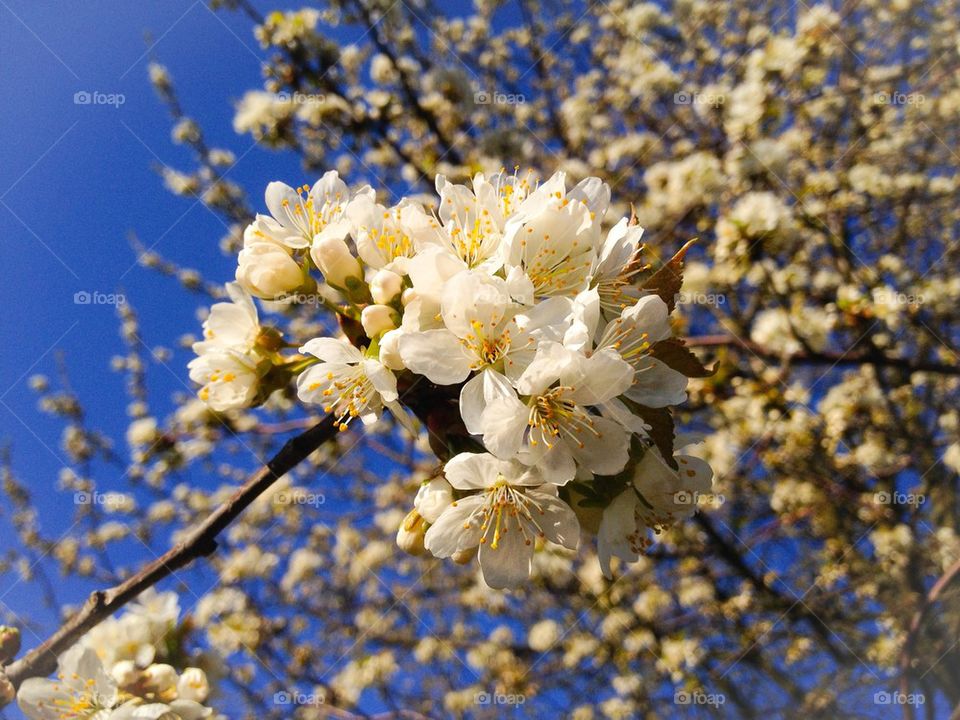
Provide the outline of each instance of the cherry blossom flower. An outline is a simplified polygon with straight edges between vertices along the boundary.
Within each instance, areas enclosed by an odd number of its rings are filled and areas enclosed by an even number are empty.
[[[695,456],[684,454],[674,455],[680,469],[671,468],[656,449],[650,447],[635,468],[632,479],[625,490],[615,497],[610,505],[604,510],[598,533],[598,553],[601,566],[605,575],[611,578],[611,557],[616,556],[627,562],[635,562],[651,543],[651,533],[658,533],[696,511],[698,494],[708,492],[712,486],[713,472],[708,464]]]
[[[445,475],[452,487],[470,494],[451,503],[425,533],[425,548],[438,557],[445,557],[476,548],[484,581],[492,588],[516,587],[528,578],[537,541],[548,541],[574,550],[579,544],[579,525],[571,508],[558,498],[556,487],[537,470],[513,461],[504,461],[484,453],[463,453],[450,460],[445,466]]]
[[[325,412],[332,413],[337,417],[337,423],[342,430],[346,429],[352,419],[358,417],[366,424],[375,422],[383,406],[391,408],[399,419],[405,415],[396,402],[398,397],[395,376],[377,360],[365,356],[362,351],[344,342],[330,338],[316,338],[306,343],[299,351],[318,357],[322,361],[310,367],[298,377],[298,393],[301,400],[307,403],[321,404]]]

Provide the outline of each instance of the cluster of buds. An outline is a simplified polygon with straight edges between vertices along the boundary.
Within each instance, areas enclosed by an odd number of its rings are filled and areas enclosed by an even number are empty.
[[[333,414],[339,427],[373,422],[386,410],[413,431],[427,430],[433,450],[446,463],[442,474],[422,486],[397,538],[403,549],[460,559],[478,555],[485,582],[499,588],[516,586],[527,578],[534,552],[549,542],[576,549],[583,529],[596,533],[603,569],[609,574],[611,556],[634,561],[656,533],[695,509],[676,500],[677,494],[706,492],[712,483],[711,468],[693,455],[676,455],[670,407],[685,401],[688,378],[710,374],[672,333],[670,317],[681,282],[684,250],[658,270],[643,262],[642,230],[631,217],[605,223],[612,192],[599,178],[587,178],[570,188],[562,171],[539,183],[532,175],[502,172],[490,177],[478,174],[469,187],[436,178],[437,200],[426,204],[407,198],[387,208],[368,185],[354,192],[332,171],[311,187],[269,183],[264,197],[270,215],[259,215],[246,229],[230,299],[213,307],[189,369],[203,399],[218,411],[255,405],[294,376],[300,401]],[[276,330],[261,328],[253,297],[274,305],[318,300],[338,316],[342,336],[285,341]]]

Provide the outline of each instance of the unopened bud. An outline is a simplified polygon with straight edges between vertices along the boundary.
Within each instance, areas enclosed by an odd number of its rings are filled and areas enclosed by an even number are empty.
[[[400,526],[397,536],[397,543],[400,549],[409,554],[414,555],[421,555],[425,552],[424,543],[424,538],[426,529],[424,520],[416,510],[412,510],[406,516]]]
[[[299,264],[284,247],[270,242],[259,242],[247,246],[239,252],[236,279],[239,284],[254,296],[267,300],[272,300],[278,296],[295,291],[304,284],[304,272]]]
[[[397,329],[384,333],[379,342],[379,359],[381,364],[391,370],[400,371],[405,369],[399,350],[399,342],[400,338],[403,334],[402,330]]]
[[[135,683],[138,678],[139,673],[135,664],[132,660],[122,660],[115,663],[110,670],[110,675],[120,688],[127,687]]]
[[[418,298],[417,292],[412,288],[408,288],[404,290],[401,296],[401,303],[405,308],[409,303]]]
[[[347,288],[351,278],[354,282],[362,280],[362,269],[359,262],[350,252],[349,248],[343,240],[335,237],[326,237],[315,241],[311,249],[311,255],[329,285],[339,288]]]
[[[202,669],[195,667],[187,667],[179,679],[177,687],[178,693],[178,698],[184,700],[190,700],[199,703],[203,703],[209,695],[210,688],[208,679],[205,673]]]
[[[21,636],[18,628],[7,626],[0,626],[0,665],[5,664],[15,658],[21,647]]]
[[[178,676],[176,671],[171,665],[159,663],[148,666],[144,672],[145,678],[149,686],[159,694],[164,694],[176,688],[178,681]]]
[[[403,278],[395,272],[385,269],[381,269],[376,272],[370,283],[370,290],[372,298],[376,303],[383,304],[389,304],[402,290]]]
[[[377,337],[387,331],[395,329],[397,326],[396,322],[397,318],[396,313],[389,307],[385,305],[369,305],[362,310],[361,317],[361,323],[367,336],[372,339]]]

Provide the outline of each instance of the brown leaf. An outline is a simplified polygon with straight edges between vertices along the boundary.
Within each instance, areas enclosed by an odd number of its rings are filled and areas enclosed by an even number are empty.
[[[670,313],[674,310],[676,303],[676,298],[682,288],[684,259],[688,250],[697,241],[694,239],[689,241],[665,264],[642,283],[641,288],[646,291],[657,294],[668,306]]]
[[[716,365],[712,370],[705,367],[698,357],[687,347],[681,338],[669,338],[655,343],[650,347],[650,355],[662,362],[672,369],[689,378],[700,378],[712,376],[716,371]]]
[[[635,403],[630,403],[631,407],[643,420],[651,428],[648,432],[651,439],[667,463],[674,469],[679,469],[674,457],[674,446],[675,432],[673,419],[669,408],[651,408]]]

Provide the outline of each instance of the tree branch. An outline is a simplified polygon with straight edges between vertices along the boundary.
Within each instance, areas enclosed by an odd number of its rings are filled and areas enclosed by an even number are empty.
[[[871,364],[877,366],[901,368],[910,372],[927,372],[951,375],[960,375],[960,365],[955,365],[924,361],[914,361],[909,358],[892,357],[877,353],[796,352],[785,356],[759,344],[728,335],[708,335],[686,338],[685,342],[688,347],[731,347],[745,349],[764,360],[779,361],[786,359],[795,364],[827,364],[839,366]]]
[[[217,549],[216,537],[280,477],[291,470],[321,445],[336,436],[337,430],[332,416],[328,415],[317,424],[288,441],[272,459],[256,472],[230,497],[170,550],[126,580],[108,589],[93,592],[83,607],[45,641],[21,658],[0,670],[0,686],[4,678],[16,689],[28,678],[49,675],[56,667],[57,657],[73,645],[88,631],[146,590],[197,558],[208,556]]]
[[[912,668],[914,649],[925,618],[944,590],[955,580],[960,576],[960,560],[956,560],[934,584],[930,589],[919,608],[912,617],[899,659],[900,673],[900,691],[905,695],[909,693],[909,679]],[[911,720],[914,716],[913,709],[910,703],[903,703],[904,718]],[[950,718],[960,717],[960,704]],[[932,698],[927,699],[932,702]]]

